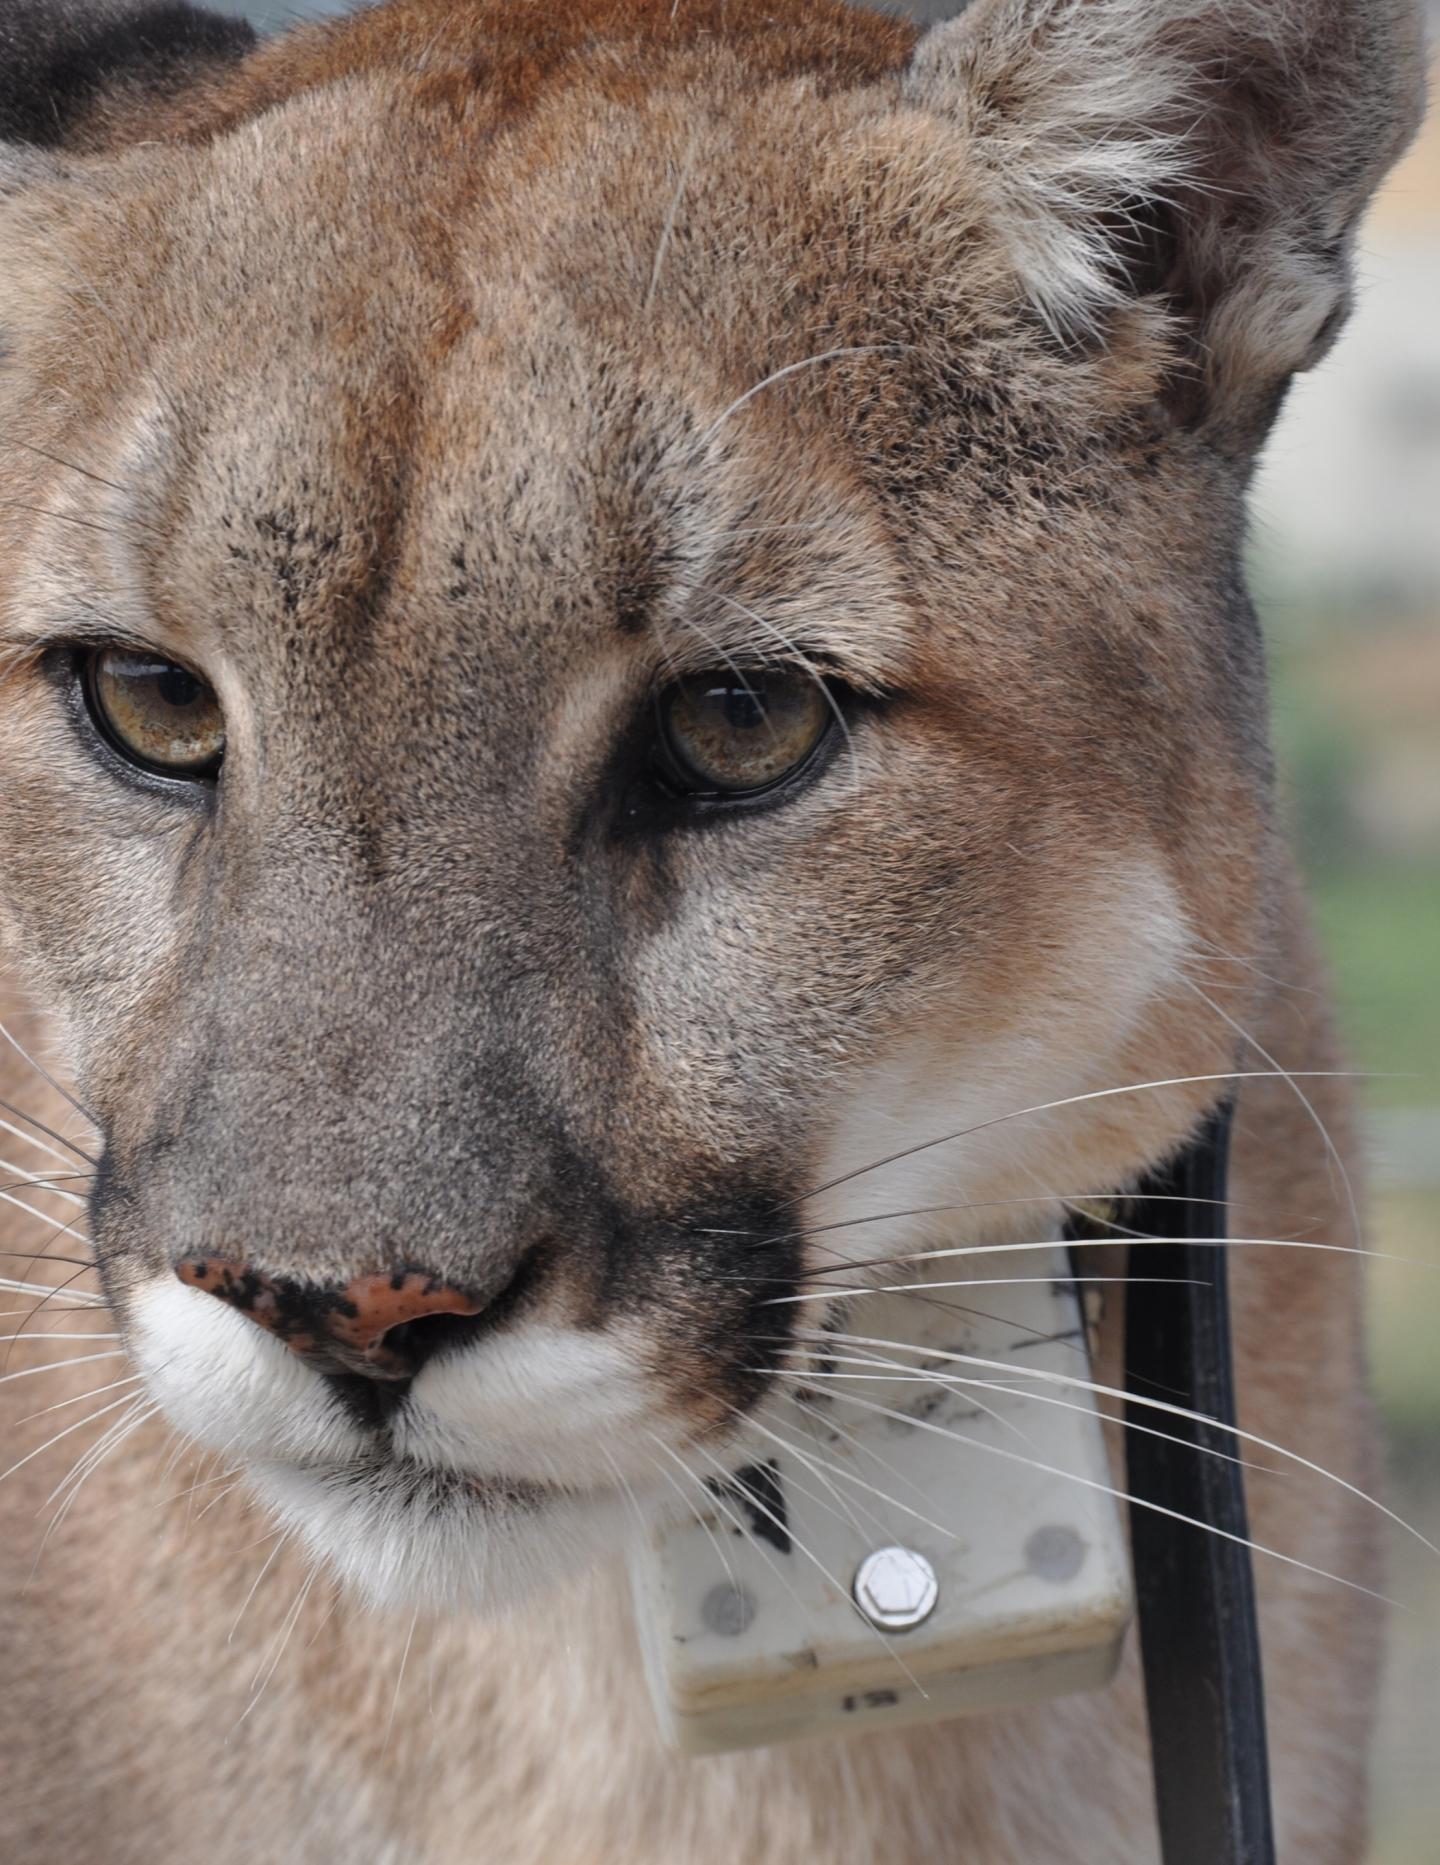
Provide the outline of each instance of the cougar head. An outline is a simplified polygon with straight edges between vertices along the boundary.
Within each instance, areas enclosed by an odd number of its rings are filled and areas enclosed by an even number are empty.
[[[658,1488],[670,1457],[733,1461],[801,1330],[827,1313],[827,1273],[980,1232],[1048,1236],[1051,1198],[1122,1183],[1182,1141],[1234,1064],[1234,1027],[1196,1002],[1189,959],[1252,950],[1267,912],[1271,829],[1260,643],[1238,569],[1249,464],[1292,374],[1318,358],[1343,317],[1355,219],[1413,122],[1415,58],[1408,14],[1382,0],[986,0],[929,33],[821,0],[585,0],[556,17],[549,6],[404,0],[265,44],[184,7],[51,8],[11,7],[10,74],[0,85],[0,933],[55,1023],[103,1143],[92,1221],[107,1296],[169,1419],[237,1461],[316,1551],[374,1596],[487,1601],[616,1536],[624,1486]]]

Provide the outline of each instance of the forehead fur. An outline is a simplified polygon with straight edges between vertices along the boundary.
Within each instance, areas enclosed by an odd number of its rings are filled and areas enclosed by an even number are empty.
[[[192,147],[137,150],[85,187],[27,201],[36,262],[14,316],[30,386],[64,383],[64,406],[121,447],[128,519],[171,543],[153,589],[172,631],[205,612],[246,616],[281,599],[313,625],[347,626],[385,561],[404,583],[403,529],[418,560],[473,596],[480,562],[516,628],[524,592],[504,588],[503,571],[589,585],[615,618],[664,628],[668,594],[719,581],[726,592],[660,645],[674,662],[719,652],[771,658],[776,625],[859,684],[896,685],[915,675],[922,646],[906,623],[897,521],[922,551],[936,491],[968,504],[976,558],[1019,517],[1083,503],[1105,472],[1087,436],[1124,426],[1153,385],[1162,347],[1139,318],[1130,338],[1089,362],[1053,356],[1005,297],[1005,257],[970,186],[966,139],[944,120],[902,107],[890,85],[837,88],[833,60],[822,83],[786,34],[756,69],[742,31],[740,49],[657,43],[648,80],[620,97],[606,61],[555,65],[487,136],[425,78],[345,70]],[[821,10],[820,47],[866,34]],[[88,280],[79,292],[61,244],[85,250]],[[905,36],[870,22],[891,56]]]

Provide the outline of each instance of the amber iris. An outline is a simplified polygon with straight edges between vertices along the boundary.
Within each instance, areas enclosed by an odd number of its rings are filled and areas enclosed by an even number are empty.
[[[659,700],[660,723],[669,767],[681,787],[696,794],[735,796],[769,789],[806,764],[826,735],[834,715],[831,697],[820,681],[804,673],[781,670],[758,670],[751,672],[708,672],[683,678],[668,689]]]
[[[176,777],[209,778],[218,772],[226,745],[223,713],[212,687],[194,671],[149,651],[113,644],[90,651],[85,670],[85,687],[92,714],[109,742],[127,759],[145,769]]]

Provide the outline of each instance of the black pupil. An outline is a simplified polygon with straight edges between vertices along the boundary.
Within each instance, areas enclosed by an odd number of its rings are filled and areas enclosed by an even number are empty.
[[[192,674],[178,665],[162,662],[153,664],[143,671],[154,680],[160,698],[165,706],[178,710],[193,707],[202,697],[202,683]]]
[[[766,723],[766,708],[752,688],[735,686],[713,690],[707,697],[711,701],[720,700],[723,706],[726,725],[739,732],[751,731]]]

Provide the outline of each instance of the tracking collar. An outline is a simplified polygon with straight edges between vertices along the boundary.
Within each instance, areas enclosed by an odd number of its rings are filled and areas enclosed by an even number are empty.
[[[1138,1615],[1163,1865],[1273,1865],[1260,1661],[1240,1462],[1233,1456],[1234,1403],[1226,1276],[1226,1164],[1231,1109],[1225,1104],[1174,1159],[1127,1194],[1074,1211],[1064,1242],[980,1245],[953,1253],[976,1262],[975,1305],[945,1260],[934,1282],[860,1288],[843,1321],[797,1337],[795,1379],[805,1390],[790,1436],[757,1423],[753,1464],[730,1474],[717,1463],[688,1516],[657,1524],[632,1561],[639,1629],[660,1728],[670,1745],[692,1756],[984,1712],[1105,1686],[1114,1674],[1131,1620]],[[1125,1338],[1129,1535],[1118,1503],[1096,1388],[1076,1373],[1087,1361],[1095,1243],[1125,1245],[1136,1279],[1127,1283]],[[988,1297],[993,1282],[1005,1285],[1001,1313]],[[1018,1249],[1026,1273],[1008,1273]]]
[[[1127,1477],[1132,1496],[1151,1506],[1131,1509],[1131,1543],[1163,1865],[1272,1865],[1275,1855],[1269,1786],[1262,1672],[1241,1463],[1233,1454],[1233,1437],[1205,1423],[1168,1417],[1166,1438],[1139,1431],[1127,1432]],[[1226,1249],[1225,1235],[1231,1106],[1227,1100],[1175,1162],[1147,1179],[1127,1209],[1132,1261],[1143,1280],[1127,1286],[1125,1357],[1127,1392],[1163,1398],[1227,1427],[1236,1423]],[[1148,1424],[1152,1414],[1132,1403],[1126,1410],[1131,1423]],[[1217,1532],[1197,1532],[1197,1520]]]

